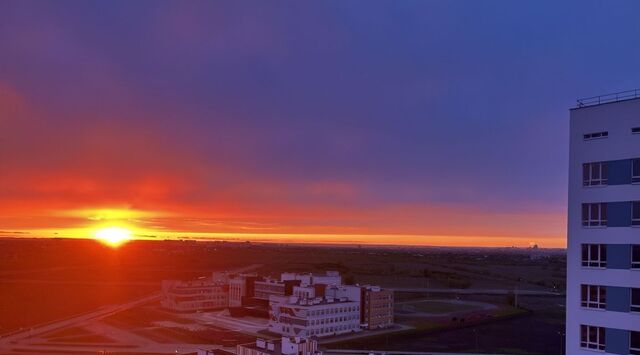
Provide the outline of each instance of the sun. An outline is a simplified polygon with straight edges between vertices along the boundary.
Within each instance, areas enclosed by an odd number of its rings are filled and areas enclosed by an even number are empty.
[[[126,228],[118,227],[108,227],[100,229],[95,232],[95,239],[109,246],[113,247],[117,247],[127,242],[131,239],[132,232]]]

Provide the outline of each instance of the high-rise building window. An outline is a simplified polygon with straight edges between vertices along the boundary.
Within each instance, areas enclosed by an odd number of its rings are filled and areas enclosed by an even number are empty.
[[[590,308],[605,309],[606,305],[606,287],[597,285],[581,285],[581,306],[583,307]]]
[[[585,325],[581,325],[581,347],[584,348],[590,349],[605,350],[605,327],[600,327]]]
[[[637,158],[632,160],[632,183],[640,183],[640,158]]]
[[[640,355],[640,332],[636,331],[630,331],[630,345],[629,354],[634,355]]]
[[[640,269],[640,245],[636,244],[632,246],[631,264],[631,268],[636,269]]]
[[[634,355],[640,355],[640,332],[629,331],[629,354]]]
[[[606,267],[607,263],[607,257],[606,244],[582,244],[582,267],[591,267],[602,268]]]
[[[608,136],[608,131],[605,131],[601,132],[597,132],[585,134],[583,136],[584,140],[588,140],[602,138],[607,138]]]
[[[640,288],[632,288],[631,291],[631,305],[630,310],[633,312],[640,312]]]
[[[595,162],[593,163],[587,163],[583,164],[583,186],[592,186],[607,185],[608,179],[608,164],[605,162]]]
[[[632,225],[635,226],[640,226],[640,201],[634,201],[632,204]]]
[[[607,203],[582,203],[582,225],[587,227],[607,226]]]

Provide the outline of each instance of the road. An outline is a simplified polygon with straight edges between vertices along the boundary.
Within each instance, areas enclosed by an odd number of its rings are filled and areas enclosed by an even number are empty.
[[[62,320],[50,322],[27,329],[9,334],[0,338],[0,350],[7,345],[18,341],[25,338],[29,338],[35,336],[88,321],[89,320],[105,318],[122,311],[144,304],[158,300],[160,295],[159,292],[151,295],[122,304],[114,305],[104,306],[96,310],[78,315]]]
[[[373,350],[358,350],[336,349],[328,349],[323,352],[323,354],[328,355],[341,355],[345,354],[354,355],[370,355],[372,354],[377,355],[381,354],[396,355],[460,355],[492,355],[484,353],[482,354],[476,353],[454,353],[432,352],[391,351]]]
[[[75,344],[71,345],[38,343],[40,335],[67,328],[87,325],[92,322],[109,317],[117,313],[139,306],[159,300],[161,294],[157,292],[150,295],[121,304],[104,306],[92,311],[79,314],[63,319],[36,325],[30,328],[6,334],[0,338],[0,355],[8,354],[43,353],[52,354],[57,352],[62,354],[81,353],[97,353],[110,347],[111,351],[127,349],[127,351],[154,353],[175,353],[185,351],[190,351],[198,347],[205,347],[211,349],[216,347],[205,344],[161,344],[150,341],[144,341],[140,338],[128,336],[129,340],[136,340],[137,344],[126,345],[102,344]],[[249,271],[261,267],[261,264],[255,264],[229,271],[236,273]],[[19,280],[11,280],[11,282],[19,282]],[[30,279],[23,282],[32,282]],[[156,281],[155,285],[160,286]]]
[[[99,281],[77,281],[57,280],[19,279],[0,279],[0,284],[40,284],[63,285],[97,286],[157,286],[160,284],[157,282],[121,282]]]
[[[198,322],[208,324],[238,332],[257,336],[261,336],[260,331],[267,329],[268,323],[268,319],[254,318],[250,317],[236,318],[229,316],[227,310],[221,310],[223,311],[201,313],[197,313],[189,316],[189,318],[193,319]]]
[[[462,294],[495,295],[506,295],[514,292],[520,296],[546,296],[565,297],[565,293],[538,290],[506,289],[482,289],[474,288],[464,289],[442,288],[388,288],[396,292],[409,292],[432,293],[444,293],[449,294],[453,293]]]

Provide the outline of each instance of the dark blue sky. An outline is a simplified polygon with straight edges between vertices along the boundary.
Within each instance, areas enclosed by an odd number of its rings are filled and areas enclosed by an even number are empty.
[[[459,236],[512,237],[515,245],[533,241],[550,245],[563,245],[568,151],[568,111],[577,98],[640,87],[640,3],[635,1],[259,1],[118,1],[5,1],[0,3],[0,102],[11,109],[0,110],[4,152],[0,154],[0,208],[25,204],[24,212],[0,221],[0,229],[19,230],[70,228],[81,225],[82,219],[55,219],[51,211],[108,208],[164,212],[145,223],[169,231],[236,232],[251,222],[270,226],[265,233],[400,234],[420,235],[428,245],[430,235],[451,235],[452,245]],[[164,193],[150,198],[136,193],[150,180]],[[38,180],[23,182],[26,175],[63,183],[35,190]]]

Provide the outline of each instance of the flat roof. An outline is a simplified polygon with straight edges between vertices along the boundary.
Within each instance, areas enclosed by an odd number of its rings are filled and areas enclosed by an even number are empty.
[[[301,303],[302,300],[298,300],[297,302],[289,302],[289,300],[285,300],[285,305],[289,305],[310,306],[315,306],[331,304],[336,304],[355,303],[359,303],[358,301],[350,300],[346,300],[342,301],[338,299],[334,299],[333,301],[329,302],[328,300],[324,299],[320,301],[315,301],[314,303],[313,299],[308,299],[306,304]]]
[[[572,110],[596,106],[612,103],[620,102],[624,101],[633,100],[640,98],[640,89],[631,90],[607,94],[584,98],[577,99],[576,107],[571,109]]]

